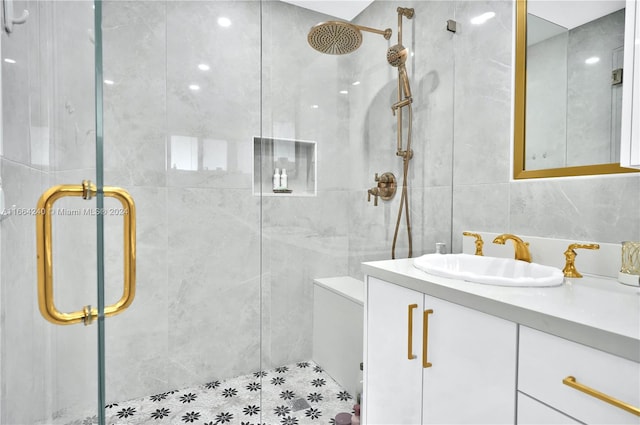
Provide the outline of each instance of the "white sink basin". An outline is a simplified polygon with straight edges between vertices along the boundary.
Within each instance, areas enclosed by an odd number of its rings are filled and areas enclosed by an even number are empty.
[[[503,286],[532,287],[543,287],[558,286],[562,284],[564,280],[563,272],[556,268],[513,259],[480,256],[465,254],[428,254],[414,259],[414,266],[427,273],[438,276],[485,284]]]

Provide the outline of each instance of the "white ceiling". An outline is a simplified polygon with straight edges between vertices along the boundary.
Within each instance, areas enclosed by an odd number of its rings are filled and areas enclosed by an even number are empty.
[[[527,5],[527,12],[545,20],[549,21],[568,29],[572,29],[598,18],[612,13],[625,7],[625,0],[564,0],[560,1],[556,0],[528,0]]]
[[[373,2],[373,0],[281,0],[288,3],[335,17],[343,20],[350,21],[354,18]]]

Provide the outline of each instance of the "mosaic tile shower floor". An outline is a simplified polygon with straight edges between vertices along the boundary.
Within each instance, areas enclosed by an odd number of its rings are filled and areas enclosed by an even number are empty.
[[[177,390],[129,401],[110,404],[105,410],[108,425],[171,424],[218,425],[223,424],[236,425],[287,425],[334,424],[334,416],[341,412],[353,412],[354,397],[343,389],[319,366],[312,362],[302,362],[234,378],[224,381],[215,381],[196,387]],[[95,418],[87,418],[83,421],[76,421],[69,424],[76,425],[92,424]]]

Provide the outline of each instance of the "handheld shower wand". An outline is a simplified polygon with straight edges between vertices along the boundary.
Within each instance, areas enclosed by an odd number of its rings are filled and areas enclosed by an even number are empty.
[[[388,63],[392,66],[398,68],[399,78],[403,88],[404,98],[408,100],[412,98],[409,82],[405,64],[408,57],[408,49],[400,44],[396,44],[388,49],[387,56]]]

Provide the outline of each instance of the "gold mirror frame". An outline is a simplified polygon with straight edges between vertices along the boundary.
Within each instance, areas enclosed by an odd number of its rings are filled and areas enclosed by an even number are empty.
[[[589,175],[611,174],[620,173],[639,172],[640,170],[621,167],[619,163],[615,163],[579,166],[534,170],[525,170],[526,88],[526,52],[527,46],[526,39],[527,5],[526,0],[516,0],[516,27],[515,56],[514,131],[514,179],[524,179]]]

